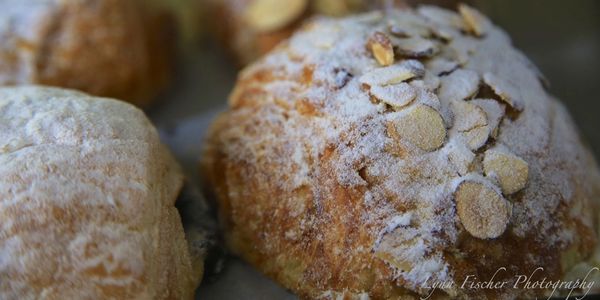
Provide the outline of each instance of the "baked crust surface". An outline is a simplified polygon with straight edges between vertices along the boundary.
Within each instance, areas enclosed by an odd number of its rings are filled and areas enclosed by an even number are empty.
[[[0,4],[0,85],[39,84],[77,89],[95,95],[120,99],[142,106],[149,104],[166,85],[170,77],[173,42],[169,40],[173,32],[169,30],[168,18],[158,11],[153,10],[139,0],[128,1],[114,0],[65,0],[3,1]]]
[[[191,299],[202,274],[193,269],[179,214],[174,205],[183,182],[183,176],[177,164],[159,140],[157,132],[142,111],[126,103],[109,99],[92,97],[80,92],[44,87],[20,87],[16,88],[0,88],[0,220],[0,299]]]
[[[597,209],[600,178],[594,158],[584,146],[565,108],[548,94],[538,70],[511,43],[509,37],[477,11],[462,5],[459,13],[425,5],[415,10],[389,10],[340,19],[317,19],[307,24],[288,41],[242,71],[229,101],[229,110],[214,121],[201,168],[220,205],[220,216],[230,248],[287,288],[306,298],[362,297],[366,295],[377,300],[429,294],[428,283],[451,281],[460,285],[469,274],[488,281],[501,266],[509,271],[499,273],[495,279],[513,282],[515,274],[530,274],[539,265],[545,270],[537,274],[554,280],[562,278],[569,269],[591,257],[597,242]],[[433,298],[514,299],[532,297],[549,291],[518,289],[468,290],[455,287],[439,288]]]

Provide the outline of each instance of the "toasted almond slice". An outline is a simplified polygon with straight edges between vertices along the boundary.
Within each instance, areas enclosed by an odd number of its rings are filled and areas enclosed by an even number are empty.
[[[380,65],[384,66],[388,66],[394,63],[394,52],[391,41],[387,35],[381,32],[377,31],[368,38],[367,46],[371,51],[373,55]]]
[[[445,75],[457,69],[459,66],[457,62],[441,57],[434,57],[425,64],[426,68],[438,76]]]
[[[483,163],[485,175],[497,179],[504,194],[508,195],[516,192],[522,189],[526,186],[528,179],[528,164],[522,159],[513,154],[506,151],[495,149],[490,149],[485,152]]]
[[[493,74],[488,72],[483,74],[483,81],[505,102],[513,108],[521,112],[524,108],[524,104],[521,99],[521,94],[517,87],[515,87],[512,83]]]
[[[390,10],[388,13],[389,17],[387,23],[389,32],[394,36],[403,38],[406,37],[427,37],[431,35],[430,29],[428,25],[424,19],[410,12],[402,10]]]
[[[457,62],[461,66],[465,66],[469,61],[472,55],[476,53],[478,48],[477,44],[477,40],[473,39],[469,39],[463,36],[458,36],[449,42],[448,47],[443,47],[440,56],[450,59]]]
[[[462,132],[467,131],[479,127],[486,126],[488,123],[487,117],[485,111],[480,107],[470,102],[465,101],[461,100],[452,101],[452,110],[454,114],[454,125],[458,131]]]
[[[411,103],[416,97],[416,93],[415,89],[410,85],[403,82],[396,85],[383,86],[372,86],[370,90],[371,95],[393,107],[395,109],[399,109]]]
[[[457,188],[454,194],[456,203],[457,214],[466,231],[474,237],[482,239],[491,239],[496,238],[503,234],[507,227],[511,213],[511,205],[497,192],[493,189],[480,182],[470,181],[463,181]]]
[[[417,8],[417,12],[433,23],[445,26],[447,26],[462,30],[466,28],[466,24],[461,16],[450,10],[444,9],[436,6],[430,5],[423,5]]]
[[[468,98],[475,94],[478,90],[480,80],[479,75],[475,72],[470,70],[458,69],[447,76],[441,77],[441,84],[438,94],[441,101],[445,101],[448,103],[455,100],[463,100]]]
[[[396,128],[398,133],[402,139],[405,139],[412,144],[425,151],[432,151],[442,146],[445,140],[446,134],[446,129],[441,115],[435,110],[428,106],[419,104],[415,106],[399,119],[396,124]]]
[[[392,39],[392,43],[396,46],[397,52],[400,55],[405,57],[416,58],[432,57],[438,50],[437,45],[433,41],[423,38],[418,37],[414,38],[396,38]]]
[[[447,128],[451,128],[453,123],[453,114],[449,106],[450,105],[442,105],[436,94],[430,90],[428,83],[426,83],[422,80],[414,80],[409,83],[417,89],[417,96],[413,103],[423,104],[431,107],[438,111],[442,117]]]
[[[271,32],[282,28],[290,24],[299,18],[305,10],[309,0],[289,0],[285,1],[277,0],[253,0],[245,12],[244,18],[251,27],[251,28],[259,32]]]
[[[364,74],[359,78],[359,82],[372,86],[376,85],[383,86],[392,84],[396,84],[415,77],[420,77],[424,75],[424,66],[419,62],[415,60],[406,60],[401,63],[381,68],[378,68]]]
[[[473,8],[465,4],[461,3],[458,7],[458,10],[468,28],[470,32],[477,36],[481,36],[485,34],[487,25],[487,20],[480,12]]]
[[[497,137],[499,130],[499,126],[505,113],[505,108],[504,104],[498,102],[492,99],[474,99],[469,101],[469,102],[474,104],[480,107],[485,111],[490,129],[492,137]]]
[[[476,150],[482,147],[487,141],[489,137],[491,132],[489,126],[483,126],[479,127],[476,127],[468,131],[462,132],[462,134],[465,138],[468,146],[471,150]]]
[[[448,143],[443,150],[446,154],[450,162],[458,174],[462,176],[466,175],[469,171],[476,157],[474,153],[463,143],[459,142],[455,139],[450,138]]]

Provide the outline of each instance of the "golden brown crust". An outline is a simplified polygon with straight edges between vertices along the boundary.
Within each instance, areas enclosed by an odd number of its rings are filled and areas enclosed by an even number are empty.
[[[170,78],[173,42],[169,41],[173,33],[167,16],[146,6],[141,1],[97,0],[79,0],[57,1],[36,0],[28,3],[16,3],[12,1],[0,1],[0,19],[2,23],[0,27],[0,84],[5,85],[28,84],[42,84],[77,89],[96,95],[122,99],[140,106],[148,105],[166,85]]]
[[[178,212],[174,204],[183,182],[182,173],[165,146],[160,143],[157,132],[139,109],[119,101],[92,97],[76,91],[37,87],[0,88],[0,237],[0,299],[192,299],[201,274],[194,270]]]
[[[210,132],[202,168],[217,197],[228,244],[238,254],[289,289],[306,298],[365,295],[377,299],[429,294],[426,282],[450,280],[460,285],[468,274],[487,280],[502,266],[511,271],[497,275],[497,280],[514,280],[515,274],[530,274],[538,265],[546,268],[541,276],[560,280],[573,265],[589,257],[597,243],[596,220],[600,176],[593,158],[580,142],[575,127],[563,106],[547,94],[528,60],[510,45],[509,37],[481,15],[466,22],[463,15],[433,7],[423,7],[416,10],[376,12],[338,20],[326,19],[314,20],[266,57],[242,71],[230,99],[230,109],[217,119]],[[507,298],[532,297],[549,291],[524,289],[466,290],[455,286],[436,290],[440,298]],[[367,45],[373,32],[386,32],[397,50],[430,43],[432,49],[425,52],[396,51],[393,64],[383,67]],[[464,207],[457,213],[456,200],[475,203],[486,213],[472,214]],[[459,188],[465,182],[494,200],[492,206],[472,193]],[[470,219],[493,214],[494,222]],[[502,168],[492,162],[499,157],[508,161]],[[405,97],[403,101],[387,103],[396,97]],[[504,177],[514,173],[513,182]],[[407,83],[416,95],[407,92]],[[436,129],[418,124],[434,124]],[[477,25],[477,32],[467,29]]]

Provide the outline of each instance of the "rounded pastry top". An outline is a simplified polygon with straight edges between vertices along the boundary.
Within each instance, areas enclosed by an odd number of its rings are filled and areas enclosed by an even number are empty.
[[[259,254],[272,255],[286,245],[288,253],[319,242],[326,253],[344,251],[346,258],[312,257],[305,259],[331,266],[348,260],[358,264],[382,261],[387,269],[378,275],[414,292],[423,292],[426,282],[456,280],[474,272],[487,279],[501,266],[524,272],[532,266],[544,265],[551,276],[560,276],[578,259],[589,255],[596,242],[593,196],[598,196],[599,176],[594,159],[583,146],[566,110],[545,91],[545,79],[521,52],[514,49],[508,36],[472,7],[461,5],[457,13],[428,5],[408,10],[389,9],[340,19],[316,18],[262,59],[242,71],[230,99],[230,110],[214,125],[205,164],[223,205],[233,238],[253,239]],[[350,277],[362,273],[318,277],[309,265],[301,271],[304,285],[335,291],[345,286],[354,291],[369,290],[363,286],[352,286]],[[242,228],[242,210],[258,209],[256,227]],[[257,191],[280,193],[272,198],[243,202],[256,196]],[[249,189],[249,193],[232,186],[235,182]],[[451,296],[465,291],[446,288]],[[298,291],[302,286],[286,285]],[[278,278],[285,282],[288,274]]]
[[[41,84],[81,90],[94,95],[117,98],[142,106],[151,102],[167,83],[170,76],[172,46],[168,41],[170,24],[167,17],[163,11],[139,0],[128,1],[112,0],[46,0],[16,1],[0,0],[0,85]]]
[[[0,215],[3,219],[0,229],[0,298],[14,299],[19,298],[191,298],[198,280],[191,267],[190,257],[179,215],[174,204],[183,182],[183,177],[178,166],[160,141],[157,132],[141,110],[121,101],[94,97],[76,91],[32,86],[0,89]]]

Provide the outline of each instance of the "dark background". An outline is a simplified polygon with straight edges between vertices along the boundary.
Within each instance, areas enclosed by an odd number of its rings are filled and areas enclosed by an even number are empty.
[[[589,143],[597,158],[600,158],[600,1],[590,0],[479,0],[473,0],[473,5],[490,17],[491,20],[509,33],[516,48],[520,49],[537,65],[550,81],[550,92],[565,103],[580,129],[585,140]]]

